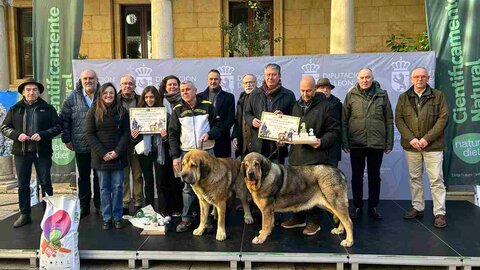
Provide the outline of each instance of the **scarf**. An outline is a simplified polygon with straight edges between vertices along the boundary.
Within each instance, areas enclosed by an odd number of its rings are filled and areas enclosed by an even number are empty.
[[[179,90],[178,92],[174,93],[169,93],[165,94],[165,98],[172,104],[178,104],[181,100],[181,94]]]
[[[155,142],[157,149],[157,163],[161,165],[165,165],[165,150],[161,136],[157,135],[143,135],[144,149],[144,155],[147,156],[152,152],[152,139],[154,144]]]
[[[267,97],[270,98],[278,92],[282,85],[280,80],[278,84],[275,88],[271,89],[267,86],[265,80],[262,84],[262,88],[264,91]]]

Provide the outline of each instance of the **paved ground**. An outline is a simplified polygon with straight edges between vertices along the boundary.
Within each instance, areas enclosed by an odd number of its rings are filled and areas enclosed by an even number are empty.
[[[168,262],[150,261],[150,269],[161,270],[179,269],[182,270],[211,270],[230,269],[229,263],[219,262]],[[253,263],[253,269],[264,270],[307,270],[320,269],[331,270],[335,269],[335,265],[331,264],[304,264],[282,263]],[[18,211],[18,196],[15,188],[0,194],[0,221],[14,214]],[[129,269],[127,261],[113,261],[91,260],[81,260],[81,269],[96,269],[102,270],[113,269]],[[360,269],[365,270],[397,269],[400,270],[429,270],[446,269],[441,267],[384,266],[368,265],[361,265]],[[31,269],[28,260],[0,260],[0,269]],[[54,190],[55,194],[70,193],[76,192],[70,188],[69,184],[59,183],[54,183]],[[137,263],[136,269],[142,269],[140,263]],[[348,265],[345,265],[346,269],[350,269]]]

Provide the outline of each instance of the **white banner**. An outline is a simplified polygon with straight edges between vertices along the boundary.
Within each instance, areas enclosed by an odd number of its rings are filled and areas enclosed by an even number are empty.
[[[100,60],[73,60],[74,75],[77,81],[83,69],[94,69],[98,75],[100,83],[111,82],[115,84],[119,90],[120,79],[122,75],[129,74],[136,78],[137,84],[137,93],[141,93],[144,87],[151,85],[158,87],[164,77],[172,74],[177,76],[182,81],[188,80],[194,82],[199,92],[207,88],[207,72],[212,69],[219,69],[221,76],[223,89],[234,94],[237,99],[242,90],[241,83],[242,76],[247,73],[255,74],[259,85],[263,80],[263,68],[268,63],[275,63],[281,65],[282,82],[283,86],[293,91],[299,99],[299,83],[302,77],[306,75],[312,76],[317,80],[323,77],[329,78],[331,83],[336,86],[332,93],[343,101],[347,92],[357,81],[357,73],[362,67],[367,67],[373,70],[374,77],[388,93],[394,110],[399,96],[410,86],[409,73],[414,67],[422,66],[428,69],[431,76],[429,84],[434,87],[435,73],[435,52],[414,52],[410,53],[382,53],[360,54],[291,56],[275,57],[225,58],[183,59],[179,58],[155,60],[138,59],[134,60],[126,59]],[[381,172],[382,184],[381,199],[410,199],[409,182],[409,175],[403,151],[400,145],[400,133],[395,128],[395,145],[392,153],[384,156]],[[351,179],[350,156],[343,154],[339,168]],[[364,187],[364,196],[368,198],[368,180],[365,172]],[[431,198],[427,187],[425,195],[427,199]],[[424,182],[428,187],[428,181],[425,175]]]

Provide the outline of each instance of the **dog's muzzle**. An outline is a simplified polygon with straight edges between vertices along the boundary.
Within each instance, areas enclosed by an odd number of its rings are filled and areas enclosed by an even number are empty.
[[[189,173],[182,173],[181,176],[182,181],[183,181],[188,184],[192,184],[191,185],[195,183],[193,175]]]
[[[249,171],[247,174],[247,181],[249,185],[255,185],[257,181],[256,176],[254,171]]]

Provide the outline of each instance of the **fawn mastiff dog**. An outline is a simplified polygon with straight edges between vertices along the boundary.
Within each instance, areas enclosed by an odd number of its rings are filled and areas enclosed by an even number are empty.
[[[249,154],[244,158],[243,162],[246,185],[262,214],[262,228],[258,235],[251,242],[255,244],[262,244],[270,234],[274,225],[274,212],[296,212],[310,209],[317,206],[327,210],[333,214],[335,222],[339,221],[339,225],[330,232],[334,234],[342,234],[346,229],[346,239],[341,241],[342,246],[350,248],[353,244],[353,227],[348,211],[347,183],[345,175],[338,169],[331,166],[323,165],[301,166],[288,166],[275,164],[262,155],[254,152]]]
[[[248,192],[244,182],[242,173],[240,172],[241,166],[241,162],[231,158],[216,158],[205,151],[199,150],[192,150],[183,157],[181,176],[184,181],[191,185],[199,200],[200,206],[200,223],[197,229],[193,231],[193,235],[203,235],[206,226],[210,205],[213,205],[218,215],[218,221],[216,239],[221,241],[226,239],[225,222],[225,217],[227,205],[227,200],[234,198],[236,194],[240,198],[244,211],[244,222],[248,224],[253,223],[253,220],[247,198]]]

